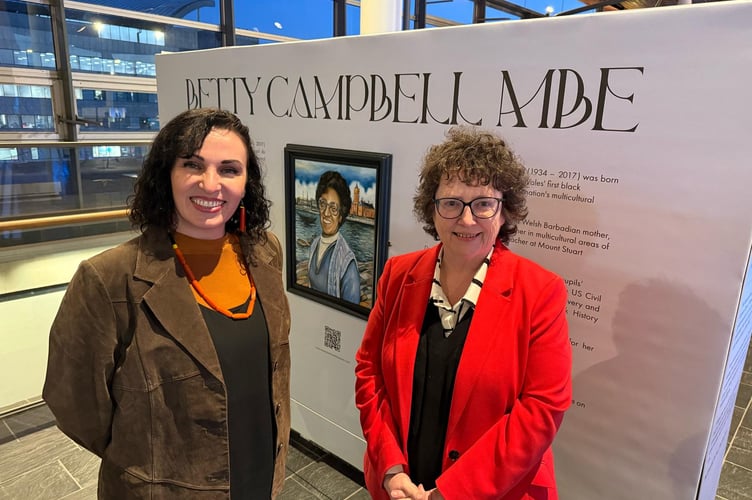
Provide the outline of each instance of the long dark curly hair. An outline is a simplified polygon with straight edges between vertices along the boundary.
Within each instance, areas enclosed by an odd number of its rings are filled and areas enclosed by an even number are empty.
[[[227,130],[237,133],[245,145],[248,153],[247,164],[247,179],[242,204],[246,212],[246,227],[240,229],[239,218],[240,207],[225,225],[227,233],[237,233],[248,239],[251,246],[265,242],[267,238],[266,231],[270,225],[269,216],[271,202],[265,197],[265,188],[262,182],[260,165],[252,146],[249,130],[238,117],[228,111],[211,108],[201,108],[184,111],[164,125],[155,138],[144,161],[141,172],[134,186],[134,193],[128,200],[130,222],[142,232],[149,228],[161,228],[168,232],[174,230],[176,223],[176,211],[171,188],[171,171],[178,158],[190,157],[201,148],[206,137],[212,129]]]
[[[502,138],[487,131],[467,126],[449,128],[444,142],[430,147],[424,158],[420,174],[420,182],[413,199],[414,203],[413,212],[427,233],[438,240],[438,235],[433,218],[435,210],[434,198],[442,178],[447,179],[457,178],[469,186],[490,185],[503,194],[502,213],[505,220],[498,233],[498,238],[505,243],[517,232],[517,224],[527,216],[526,193],[529,178],[524,167],[520,161]]]

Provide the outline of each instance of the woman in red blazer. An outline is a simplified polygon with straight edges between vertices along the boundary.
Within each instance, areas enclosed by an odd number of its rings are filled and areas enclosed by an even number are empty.
[[[519,499],[557,499],[551,444],[571,400],[571,356],[566,317],[566,288],[560,277],[515,254],[505,246],[527,213],[525,195],[528,179],[525,170],[502,139],[488,132],[462,127],[449,130],[446,141],[430,148],[425,158],[413,207],[426,232],[441,241],[436,247],[389,259],[380,278],[376,303],[372,309],[362,343],[356,355],[356,400],[367,445],[364,466],[367,487],[373,498],[506,500]]]

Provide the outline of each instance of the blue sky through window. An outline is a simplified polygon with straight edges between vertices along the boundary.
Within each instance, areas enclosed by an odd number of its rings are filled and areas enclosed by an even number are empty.
[[[303,3],[299,0],[253,0],[245,2],[236,1],[235,10],[236,27],[244,29],[304,39],[328,37],[332,35],[333,4],[331,0],[307,0]],[[465,24],[472,22],[473,1],[469,0],[429,0],[426,14]],[[581,0],[519,0],[513,3],[544,15],[549,8],[550,15],[556,15],[562,12],[581,7],[585,5]],[[209,23],[219,23],[218,10],[214,8],[204,8],[194,12],[186,18]],[[490,20],[503,19],[517,19],[514,15],[488,7],[486,15]],[[348,6],[348,33],[359,31],[358,24],[351,19],[358,9]]]

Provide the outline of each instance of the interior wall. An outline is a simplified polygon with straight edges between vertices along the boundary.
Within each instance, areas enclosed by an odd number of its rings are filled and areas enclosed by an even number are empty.
[[[4,250],[0,256],[0,295],[9,298],[0,301],[0,336],[2,343],[0,350],[0,379],[5,381],[0,387],[0,412],[11,410],[40,399],[46,368],[49,330],[65,290],[60,288],[44,289],[67,284],[81,261],[133,236],[130,232],[111,235],[37,244]]]

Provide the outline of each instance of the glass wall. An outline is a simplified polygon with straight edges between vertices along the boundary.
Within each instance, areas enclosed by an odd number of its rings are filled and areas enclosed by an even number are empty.
[[[97,7],[106,7],[130,10],[137,14],[154,15],[172,17],[178,19],[195,21],[219,25],[220,21],[219,1],[211,0],[177,1],[131,0],[81,0],[81,3],[91,4],[92,8]]]
[[[51,87],[47,86],[16,84],[9,83],[0,85],[0,131],[16,131],[23,130],[54,131],[54,125],[51,92]]]
[[[221,35],[216,26],[206,26],[210,30],[169,24],[77,10],[67,9],[66,14],[66,22],[72,71],[142,77],[156,77],[154,55],[164,51],[175,52],[221,47]]]
[[[0,148],[0,215],[4,218],[57,213],[87,208],[94,209],[123,207],[125,200],[132,192],[133,185],[149,145],[126,144],[104,144],[92,146],[73,146],[57,147],[48,145],[7,147]]]
[[[79,171],[81,182],[80,188],[81,202],[80,208],[87,209],[118,208],[124,206],[125,199],[133,193],[133,185],[138,175],[148,148],[147,146],[134,146],[109,144],[87,147],[77,147]]]
[[[333,0],[249,0],[242,2],[235,0],[235,19],[237,28],[279,36],[306,39],[327,38],[333,36]]]
[[[465,0],[430,0],[426,2],[427,27],[434,25],[429,22],[431,17],[449,21],[455,24],[468,24],[472,23],[473,17],[474,2]]]
[[[0,220],[17,219],[36,216],[68,214],[125,207],[125,200],[133,193],[133,186],[148,149],[148,144],[115,143],[81,146],[59,146],[46,144],[11,147],[0,147]],[[28,231],[5,231],[0,234],[0,248],[39,241],[46,235],[47,240],[54,235],[81,236],[80,230],[74,228],[68,233],[58,227],[52,234],[40,230]]]
[[[218,3],[212,0],[161,2],[150,0],[79,2],[65,2],[65,27],[68,51],[65,71],[58,72],[51,16],[57,12],[41,0],[0,2],[0,167],[0,221],[125,208],[151,139],[159,128],[156,82],[155,54],[165,51],[176,52],[220,47],[222,43]],[[72,237],[123,228],[121,220],[117,222],[58,227],[27,231],[5,231],[0,234],[0,246],[10,246],[44,240]],[[75,136],[72,140],[63,134],[67,109],[74,109]],[[74,88],[69,100],[64,89],[69,84]],[[254,37],[252,43],[262,43],[269,40]],[[65,74],[71,75],[69,83],[60,79]],[[83,139],[87,144],[74,142]]]
[[[356,35],[360,34],[360,7],[349,3],[346,7],[346,35]]]
[[[5,1],[3,6],[5,10],[0,12],[0,65],[14,67],[55,69],[55,58],[51,26],[50,10],[48,6],[16,1]]]
[[[145,93],[122,91],[112,91],[89,88],[76,89],[76,108],[83,123],[80,128],[81,132],[105,131],[118,133],[132,131],[159,130],[157,99],[156,93]]]

